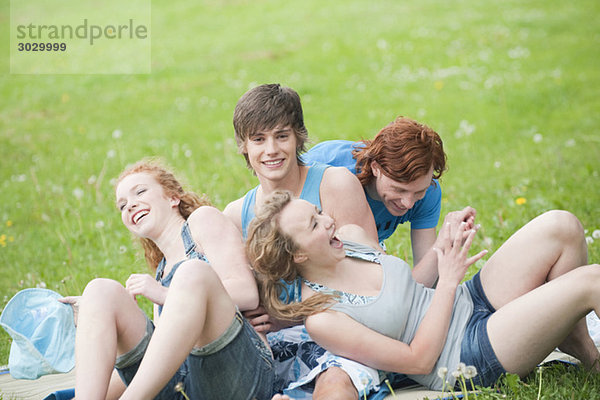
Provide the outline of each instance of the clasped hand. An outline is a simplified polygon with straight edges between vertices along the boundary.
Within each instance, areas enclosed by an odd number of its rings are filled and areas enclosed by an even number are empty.
[[[459,224],[459,227],[452,232],[452,224],[449,222],[445,222],[440,232],[433,249],[436,253],[438,258],[438,265],[439,283],[444,282],[454,285],[458,285],[465,275],[469,267],[488,253],[486,249],[473,256],[468,257],[469,250],[476,232],[475,228],[468,229],[468,223],[464,221]]]

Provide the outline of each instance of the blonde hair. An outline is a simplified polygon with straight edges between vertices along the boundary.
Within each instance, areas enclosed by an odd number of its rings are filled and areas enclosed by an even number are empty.
[[[182,185],[168,169],[163,166],[161,162],[155,159],[144,159],[126,168],[120,175],[116,184],[117,185],[127,176],[137,173],[149,173],[161,185],[166,195],[170,197],[175,196],[180,200],[178,207],[179,212],[186,221],[194,210],[202,206],[211,205],[206,195],[197,195],[196,193],[184,191]],[[145,258],[150,268],[155,271],[164,256],[158,247],[152,240],[145,238],[138,238],[144,251]]]
[[[280,300],[280,296],[286,289],[283,281],[290,283],[299,277],[298,266],[294,261],[294,254],[298,251],[298,247],[291,237],[280,231],[279,217],[282,211],[292,200],[292,194],[288,191],[277,190],[270,194],[256,213],[256,217],[250,222],[246,244],[247,255],[257,275],[262,303],[270,314],[281,320],[297,321],[313,314],[323,311],[331,306],[332,295],[318,293],[303,301],[297,303],[285,304]],[[289,293],[285,294],[289,299]]]

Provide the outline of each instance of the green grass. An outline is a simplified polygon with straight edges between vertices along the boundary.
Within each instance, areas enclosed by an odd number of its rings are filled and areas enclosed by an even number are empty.
[[[600,228],[598,200],[600,196],[599,74],[600,2],[589,0],[575,2],[541,1],[383,1],[368,3],[356,0],[329,2],[234,1],[174,2],[155,0],[152,5],[152,75],[9,75],[8,2],[0,4],[0,166],[0,300],[2,305],[21,288],[42,285],[65,294],[79,294],[91,278],[102,276],[124,281],[130,273],[147,269],[115,209],[111,182],[126,165],[146,156],[161,156],[180,173],[194,190],[206,192],[220,209],[257,183],[234,146],[231,118],[235,102],[247,89],[259,83],[280,82],[297,90],[302,97],[307,125],[313,142],[336,138],[357,139],[370,137],[399,114],[412,117],[430,125],[442,136],[449,159],[449,171],[443,176],[443,213],[469,205],[476,207],[483,228],[473,248],[494,250],[521,225],[542,212],[556,208],[568,209],[578,216],[590,235]],[[387,244],[392,253],[410,259],[408,227],[403,227]],[[7,363],[10,341],[5,332],[0,333],[0,364]],[[590,262],[600,261],[600,239],[589,244]],[[521,206],[514,201],[521,196],[528,201]]]

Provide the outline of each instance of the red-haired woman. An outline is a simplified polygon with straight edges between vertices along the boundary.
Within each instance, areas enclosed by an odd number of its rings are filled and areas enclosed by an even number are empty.
[[[239,232],[230,220],[197,195],[185,191],[171,173],[154,163],[140,162],[122,173],[116,187],[116,203],[124,226],[142,241],[148,265],[156,272],[156,278],[146,274],[132,274],[124,286],[110,279],[95,279],[88,284],[80,298],[66,298],[65,302],[79,301],[76,343],[76,397],[83,399],[106,399],[114,366],[127,386],[120,399],[180,399],[182,390],[191,398],[270,399],[273,391],[273,371],[270,349],[239,312],[258,307],[258,294],[255,281],[247,261]],[[150,320],[137,305],[136,297],[142,295],[154,303],[154,321]]]

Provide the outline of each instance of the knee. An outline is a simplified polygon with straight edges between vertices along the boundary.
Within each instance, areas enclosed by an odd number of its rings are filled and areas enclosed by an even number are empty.
[[[119,282],[110,279],[102,278],[96,278],[89,282],[86,286],[83,292],[82,297],[84,299],[96,299],[94,298],[105,299],[111,297],[114,295],[119,294],[126,290],[124,288]]]
[[[190,290],[195,292],[209,288],[220,282],[219,278],[216,273],[209,264],[200,260],[188,260],[180,265],[174,275],[170,286],[171,288],[175,287],[179,290]]]
[[[543,220],[546,226],[547,232],[552,235],[560,238],[561,241],[580,240],[584,240],[584,231],[583,226],[577,217],[569,211],[561,210],[552,210],[545,213],[540,216]]]
[[[330,367],[319,375],[316,382],[313,398],[317,398],[329,399],[334,393],[337,399],[345,399],[356,398],[358,397],[358,393],[348,374],[345,371],[338,367]]]
[[[110,304],[115,304],[113,300],[127,294],[125,288],[118,282],[110,279],[102,278],[96,278],[88,283],[83,291],[80,303],[80,307],[90,308],[97,307],[104,309]]]

